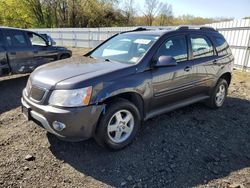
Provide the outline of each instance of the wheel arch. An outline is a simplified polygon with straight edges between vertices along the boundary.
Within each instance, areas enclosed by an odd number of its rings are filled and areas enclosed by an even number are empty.
[[[63,58],[61,57],[63,57],[70,58],[71,56],[71,54],[66,52],[62,53],[59,55],[59,60]],[[64,59],[65,59],[66,58],[64,58]]]
[[[135,92],[129,91],[130,92],[125,92],[117,94],[118,95],[111,96],[103,100],[102,103],[106,104],[107,105],[113,101],[114,101],[120,98],[123,99],[127,100],[135,105],[138,109],[140,113],[142,119],[143,119],[145,114],[144,109],[144,101],[141,95],[140,94]]]
[[[225,79],[227,81],[228,85],[229,86],[231,82],[232,76],[230,72],[225,72],[227,73],[224,73],[220,76],[218,80],[221,79]],[[218,82],[218,81],[217,80],[217,82]]]
[[[120,99],[124,99],[134,104],[138,109],[141,116],[141,119],[142,121],[145,115],[144,108],[144,101],[141,95],[135,92],[129,91],[130,92],[125,92],[114,95],[104,99],[100,102],[98,103],[104,104],[104,107],[98,120],[98,121],[95,126],[93,130],[93,134],[94,138],[96,136],[96,132],[99,126],[101,117],[102,116],[105,114],[105,110],[108,106],[110,104]]]

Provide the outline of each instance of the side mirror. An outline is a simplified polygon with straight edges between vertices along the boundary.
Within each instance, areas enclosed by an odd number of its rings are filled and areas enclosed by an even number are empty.
[[[158,67],[163,67],[176,66],[177,64],[176,60],[171,56],[160,56],[158,59],[158,60],[155,66]]]
[[[56,43],[49,35],[45,34],[41,34],[42,37],[46,40],[46,44],[47,46],[51,46],[56,45]]]
[[[53,39],[52,44],[52,45],[56,45],[56,43]]]
[[[49,43],[51,44],[51,46],[57,45],[56,44],[56,42],[52,39],[51,38]]]
[[[47,41],[48,46],[52,46],[57,44],[56,43],[52,38],[48,37],[47,40]]]

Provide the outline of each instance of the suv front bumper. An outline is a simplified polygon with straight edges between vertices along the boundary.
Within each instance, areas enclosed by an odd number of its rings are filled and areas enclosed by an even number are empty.
[[[22,105],[22,110],[28,120],[32,120],[41,126],[49,132],[63,139],[73,141],[78,141],[87,139],[93,136],[98,120],[103,109],[105,105],[92,105],[84,107],[68,108],[59,108],[47,105],[43,105],[37,104],[33,102],[26,97],[24,93],[21,99]],[[53,123],[55,122],[59,122],[65,125],[65,126],[62,130],[58,130],[54,128]]]

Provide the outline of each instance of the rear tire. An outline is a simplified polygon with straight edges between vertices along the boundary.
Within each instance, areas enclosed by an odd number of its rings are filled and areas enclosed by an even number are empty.
[[[134,104],[124,99],[119,99],[114,101],[109,105],[107,105],[106,112],[100,118],[99,124],[96,131],[95,139],[99,145],[106,147],[113,150],[119,150],[125,147],[130,144],[133,140],[140,126],[141,120],[139,111]]]
[[[212,93],[211,94],[209,99],[208,100],[206,104],[210,107],[216,109],[222,107],[226,98],[228,90],[228,84],[226,80],[224,79],[219,79],[219,81],[218,81],[216,86],[214,88]]]

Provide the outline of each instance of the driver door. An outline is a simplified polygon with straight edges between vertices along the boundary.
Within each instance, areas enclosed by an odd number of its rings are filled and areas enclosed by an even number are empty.
[[[187,38],[184,34],[182,35],[177,35],[170,37],[166,40],[163,43],[158,50],[154,59],[158,60],[159,56],[172,56],[176,60],[177,64],[176,66],[166,67],[154,67],[152,71],[152,76],[153,98],[151,106],[151,111],[157,110],[164,107],[174,105],[175,103],[185,99],[193,95],[193,86],[194,88],[193,79],[193,75],[192,64],[188,60],[188,45]]]
[[[54,56],[56,55],[50,49],[50,48],[44,38],[43,38],[39,35],[35,33],[31,32],[27,32],[28,37],[30,41],[31,45],[33,49],[34,56],[33,56],[36,67],[37,67],[44,64],[48,63],[57,59],[58,58]]]

